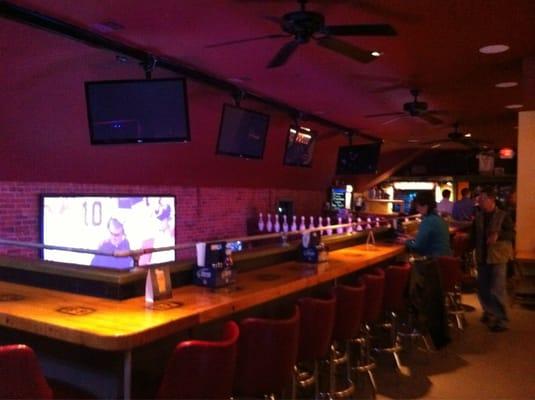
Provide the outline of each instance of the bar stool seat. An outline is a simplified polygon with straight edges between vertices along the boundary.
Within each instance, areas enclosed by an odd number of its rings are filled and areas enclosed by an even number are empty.
[[[331,397],[344,397],[354,394],[355,388],[352,377],[351,360],[350,358],[353,341],[358,335],[361,326],[364,309],[364,301],[365,287],[360,281],[353,285],[345,285],[341,284],[335,287],[336,299],[336,314],[332,337],[333,341],[329,359],[329,390]],[[346,374],[347,386],[341,390],[337,390],[336,383],[336,368],[342,365],[346,365]]]
[[[361,331],[361,335],[357,340],[360,344],[360,350],[356,365],[354,368],[357,372],[363,373],[367,373],[369,379],[372,386],[374,398],[377,392],[377,387],[372,371],[376,366],[375,360],[371,355],[371,327],[379,321],[381,316],[385,281],[385,274],[383,270],[379,268],[375,268],[370,272],[363,275],[361,279],[365,286],[365,297],[364,302],[365,306],[363,316],[363,323]]]
[[[246,318],[240,324],[240,337],[238,347],[238,354],[236,374],[234,387],[237,396],[248,398],[252,397],[281,396],[291,388],[293,368],[297,361],[300,317],[299,310],[296,306],[291,316],[283,319]]]
[[[460,258],[451,256],[443,256],[438,258],[439,271],[445,296],[446,308],[448,315],[454,317],[456,321],[458,329],[462,331],[464,329],[465,321],[464,307],[463,307],[461,299],[462,267],[462,262]]]
[[[330,347],[335,318],[336,306],[336,299],[333,293],[329,293],[321,297],[306,297],[298,300],[298,304],[300,315],[300,329],[298,355],[298,361],[295,368],[295,383],[293,397],[296,397],[296,385],[303,389],[314,385],[316,398],[319,398],[320,393],[319,382],[319,361],[326,358]],[[313,364],[312,373],[305,369],[307,364]]]
[[[5,399],[53,399],[53,393],[44,376],[37,357],[32,349],[25,345],[17,344],[0,346],[0,398]]]
[[[224,325],[221,341],[190,340],[179,343],[174,350],[169,361],[157,394],[157,398],[166,399],[170,398],[179,399],[190,399],[194,398],[219,399],[230,398],[232,394],[239,333],[239,327],[235,322],[229,321]]]
[[[385,316],[385,321],[381,326],[389,330],[389,342],[387,346],[375,350],[392,354],[398,371],[402,370],[402,366],[398,355],[402,351],[401,340],[399,333],[399,313],[406,309],[406,299],[405,301],[407,287],[410,274],[411,265],[408,263],[401,265],[394,265],[390,266],[385,269],[385,281],[383,303],[383,312]]]

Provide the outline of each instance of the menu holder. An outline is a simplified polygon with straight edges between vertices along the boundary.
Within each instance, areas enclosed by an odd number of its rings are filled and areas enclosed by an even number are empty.
[[[169,266],[162,266],[160,267],[152,267],[148,269],[147,273],[145,289],[145,301],[148,303],[152,303],[162,300],[172,298],[172,287]]]

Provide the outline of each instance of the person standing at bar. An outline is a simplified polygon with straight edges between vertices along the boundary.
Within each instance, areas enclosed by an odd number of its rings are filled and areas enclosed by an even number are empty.
[[[453,202],[449,199],[452,192],[448,189],[444,189],[442,192],[442,200],[438,203],[436,208],[437,208],[438,213],[443,217],[447,217],[451,216],[453,207]]]
[[[453,205],[452,214],[452,218],[457,221],[472,221],[473,219],[475,206],[473,201],[470,197],[470,190],[467,188],[463,188],[461,191],[461,199],[457,200]]]
[[[496,192],[491,188],[485,188],[481,193],[479,202],[481,210],[477,212],[472,229],[471,236],[475,249],[478,268],[478,297],[483,310],[482,322],[487,323],[490,330],[496,332],[505,331],[507,327],[506,294],[506,265],[513,255],[512,241],[513,237],[513,222],[509,213],[496,207]]]

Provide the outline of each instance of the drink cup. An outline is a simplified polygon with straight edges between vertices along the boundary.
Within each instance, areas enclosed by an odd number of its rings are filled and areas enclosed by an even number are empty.
[[[203,267],[205,266],[206,243],[202,242],[198,242],[200,243],[196,243],[197,263],[198,266]]]

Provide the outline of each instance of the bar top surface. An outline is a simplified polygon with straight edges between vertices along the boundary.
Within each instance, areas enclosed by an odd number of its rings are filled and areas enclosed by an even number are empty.
[[[229,292],[224,289],[213,291],[209,289],[192,285],[174,288],[172,298],[148,306],[143,296],[120,301],[75,294],[4,282],[0,282],[0,326],[11,328],[91,348],[109,351],[125,351],[154,341],[193,326],[229,316],[234,313],[322,283],[368,267],[403,253],[405,246],[379,243],[374,246],[359,245],[330,252],[328,260],[314,268],[307,264],[296,262],[286,262],[238,274],[237,285],[241,290]]]

